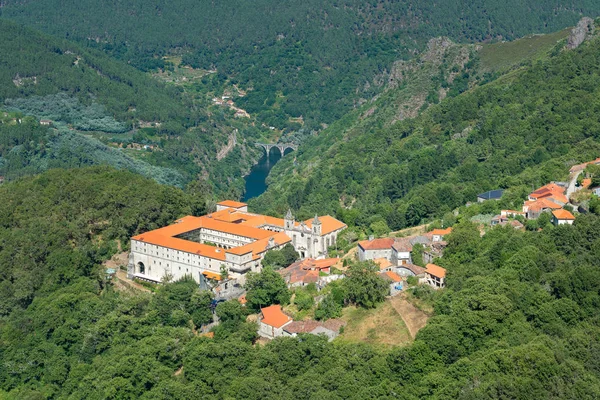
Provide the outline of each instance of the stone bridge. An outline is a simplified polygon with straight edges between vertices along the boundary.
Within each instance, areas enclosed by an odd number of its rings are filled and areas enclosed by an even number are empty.
[[[271,148],[275,147],[279,149],[281,156],[283,156],[286,149],[287,150],[288,149],[297,150],[298,146],[294,144],[277,144],[259,143],[255,143],[255,146],[264,148],[268,156],[270,153]]]

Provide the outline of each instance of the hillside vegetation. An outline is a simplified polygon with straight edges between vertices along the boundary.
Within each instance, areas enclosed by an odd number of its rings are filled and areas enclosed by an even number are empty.
[[[421,49],[431,37],[446,35],[457,41],[480,41],[499,38],[509,40],[532,33],[552,32],[574,24],[582,14],[596,16],[600,11],[600,5],[595,1],[574,2],[509,0],[499,4],[494,0],[484,0],[479,2],[442,0],[435,3],[409,0],[399,2],[380,0],[366,2],[357,0],[299,1],[276,2],[263,0],[249,2],[176,0],[166,3],[161,0],[99,3],[91,0],[69,1],[48,0],[33,2],[9,0],[2,4],[2,16],[53,34],[99,48],[143,70],[167,67],[168,63],[162,57],[174,52],[183,56],[184,62],[195,67],[213,69],[250,91],[240,104],[249,112],[259,114],[262,120],[278,127],[284,127],[289,117],[303,116],[308,129],[320,129],[322,123],[330,124],[362,100],[376,93],[394,61],[408,58]]]
[[[0,18],[0,51],[3,55],[0,70],[0,113],[15,117],[24,115],[53,121],[53,129],[35,128],[35,121],[28,121],[26,126],[0,126],[5,135],[0,162],[0,169],[9,179],[43,171],[49,168],[105,164],[137,172],[165,184],[181,186],[198,179],[219,193],[229,193],[229,197],[240,197],[243,189],[242,176],[260,156],[260,151],[252,145],[263,135],[252,123],[234,119],[232,111],[211,107],[207,90],[224,90],[217,76],[206,76],[202,82],[191,82],[185,86],[165,83],[122,62],[112,59],[98,50],[87,48],[67,40],[58,39]],[[227,145],[237,129],[239,145],[218,160],[216,155]],[[34,142],[25,143],[25,130],[36,130]],[[138,151],[140,146],[152,146],[154,151]],[[116,149],[136,144],[138,149]]]
[[[73,109],[74,106],[51,96],[61,93],[86,107],[95,107],[96,118],[111,118],[131,124],[140,120],[161,122],[176,120],[189,125],[194,123],[193,114],[176,87],[168,87],[154,80],[132,67],[113,60],[100,52],[90,49],[85,49],[71,42],[45,35],[0,18],[0,51],[3,55],[0,71],[0,99],[4,101],[10,99],[10,105],[26,112],[34,112],[41,117],[50,116],[61,118],[66,118],[66,122],[73,122],[73,116],[59,109],[54,111],[51,107]],[[29,101],[17,99],[28,97]],[[79,113],[85,112],[80,106]],[[96,130],[103,130],[100,125]]]
[[[376,222],[394,230],[418,224],[423,220],[443,214],[475,198],[476,194],[494,188],[511,188],[515,201],[534,187],[555,179],[566,179],[570,165],[578,161],[593,159],[600,153],[598,112],[600,93],[600,40],[595,37],[574,50],[563,50],[564,42],[555,45],[547,57],[525,62],[523,66],[485,85],[485,75],[478,78],[478,57],[474,51],[467,64],[461,65],[449,58],[447,68],[456,71],[452,84],[443,68],[433,85],[433,96],[421,102],[427,110],[414,119],[402,118],[396,106],[404,103],[410,83],[402,83],[359,110],[348,115],[303,146],[294,164],[285,159],[273,169],[268,191],[252,205],[279,214],[290,205],[303,219],[316,212],[336,214],[350,225],[357,225],[367,230]],[[448,98],[435,106],[440,90],[448,90]],[[415,73],[408,67],[408,82]],[[433,61],[422,60],[426,67]]]
[[[542,232],[519,232],[510,227],[496,228],[483,237],[467,220],[455,225],[442,263],[448,270],[446,291],[421,291],[419,297],[434,305],[435,314],[409,345],[383,349],[364,343],[327,342],[326,338],[306,334],[296,338],[279,338],[265,345],[256,345],[256,324],[233,319],[216,327],[214,338],[195,335],[194,325],[210,317],[210,297],[199,292],[195,283],[187,280],[161,286],[154,295],[119,293],[106,279],[99,265],[133,234],[162,225],[186,213],[203,214],[205,205],[177,190],[128,173],[102,168],[48,172],[0,187],[0,360],[0,396],[14,399],[35,398],[217,399],[226,398],[263,399],[449,399],[548,399],[569,398],[592,399],[600,397],[599,281],[597,267],[600,245],[600,217],[592,214],[579,217],[573,226],[546,227]],[[234,299],[230,309],[241,308]]]

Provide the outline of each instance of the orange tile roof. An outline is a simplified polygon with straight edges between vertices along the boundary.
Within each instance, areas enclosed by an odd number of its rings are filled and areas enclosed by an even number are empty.
[[[162,235],[154,231],[153,231],[132,237],[132,239],[155,245],[185,252],[195,254],[214,259],[224,261],[225,259],[225,254],[224,250],[213,246],[193,242],[186,240]]]
[[[572,213],[567,210],[561,209],[560,209],[552,212],[552,213],[557,219],[564,220],[575,220],[575,218]]]
[[[201,273],[209,279],[213,279],[218,281],[222,280],[222,279],[220,274],[208,271],[205,271]]]
[[[209,215],[207,216],[201,217],[201,227],[204,228],[253,239],[263,239],[272,236],[273,232],[268,231],[240,224],[234,224],[217,220],[216,220]]]
[[[202,217],[187,216],[178,220],[173,224],[135,236],[131,239],[195,254],[223,261],[226,253],[241,255],[253,252],[253,260],[258,259],[260,254],[266,251],[271,237],[277,246],[291,242],[290,238],[283,232],[275,232],[258,228],[265,225],[284,227],[284,219],[243,212],[232,208],[228,208]],[[252,243],[230,249],[226,251],[216,247],[178,238],[178,235],[200,229],[207,229],[238,236],[253,239]],[[347,226],[331,216],[319,217],[322,224],[322,234],[326,234]],[[225,201],[218,204],[239,207],[246,203],[231,201]]]
[[[261,308],[261,312],[263,315],[261,322],[276,328],[280,328],[287,323],[292,321],[292,318],[283,313],[280,305],[272,305],[268,307]]]
[[[380,239],[358,241],[359,246],[366,250],[375,250],[390,249],[394,243],[394,238],[378,238]]]
[[[277,246],[289,243],[291,240],[285,233],[281,232],[278,233],[270,232],[270,236],[264,239],[258,240],[254,242],[241,246],[235,247],[225,251],[232,254],[241,255],[246,254],[252,252],[255,256],[268,250],[268,245],[271,238],[273,239],[275,246]]]
[[[564,192],[556,191],[551,191],[546,189],[542,189],[544,190],[537,191],[529,195],[531,197],[535,199],[550,198],[554,198],[554,199],[564,203],[568,203],[568,198],[562,193]]]
[[[247,220],[241,223],[253,227],[259,227],[267,225],[276,226],[283,228],[285,224],[284,219],[269,216],[259,215],[254,215],[246,214]]]
[[[546,190],[546,191],[564,193],[566,189],[563,187],[553,182],[550,183],[545,185],[539,188],[532,193],[532,194],[540,192]]]
[[[545,209],[559,209],[563,207],[547,198],[542,198],[529,204],[529,210],[532,211],[539,211]]]
[[[328,215],[318,217],[321,224],[321,235],[325,235],[338,230],[343,229],[347,227],[347,225],[340,221]],[[308,227],[312,229],[312,223],[313,219],[309,219],[304,222]]]
[[[446,275],[446,270],[443,268],[434,264],[427,264],[426,266],[426,270],[425,272],[436,277],[440,278],[444,278]]]
[[[550,196],[544,197],[552,201],[557,202],[557,201],[565,204],[569,202],[568,197],[561,193],[555,193]]]
[[[315,260],[314,259],[313,264],[316,269],[324,269],[329,268],[335,265],[340,262],[340,258],[329,258],[327,259]]]
[[[402,280],[402,278],[397,274],[391,271],[388,271],[383,274],[386,278],[387,278],[394,282],[401,282]]]
[[[452,231],[452,227],[448,227],[450,228],[442,229],[435,229],[430,232],[433,235],[440,235],[442,236],[450,234]]]
[[[385,258],[378,258],[373,260],[379,267],[380,270],[382,270],[390,267],[394,265],[387,259]]]
[[[217,204],[225,207],[236,208],[240,208],[248,205],[246,203],[230,200],[225,200],[218,203]]]

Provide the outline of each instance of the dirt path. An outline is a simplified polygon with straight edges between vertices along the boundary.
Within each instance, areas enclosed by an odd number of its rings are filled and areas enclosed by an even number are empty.
[[[420,235],[426,233],[426,230],[428,226],[428,224],[424,224],[419,226],[407,228],[402,230],[390,232],[388,236],[390,237],[405,236],[409,236]]]
[[[401,317],[406,325],[412,338],[414,339],[418,331],[426,325],[429,316],[422,311],[418,309],[407,301],[402,294],[391,299],[390,301],[393,307]]]

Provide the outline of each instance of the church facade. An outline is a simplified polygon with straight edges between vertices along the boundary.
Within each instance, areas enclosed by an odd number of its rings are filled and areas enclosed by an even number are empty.
[[[233,201],[224,201],[217,204],[216,212],[200,217],[189,216],[182,218],[171,225],[132,237],[128,269],[128,276],[158,282],[190,276],[201,284],[207,279],[219,281],[223,272],[241,284],[245,283],[245,274],[251,271],[258,273],[261,269],[261,261],[268,250],[280,249],[290,242],[302,258],[313,258],[318,259],[327,257],[327,248],[336,244],[338,234],[347,227],[344,223],[330,216],[315,217],[305,221],[296,222],[290,210],[283,219],[247,212],[247,204]]]

